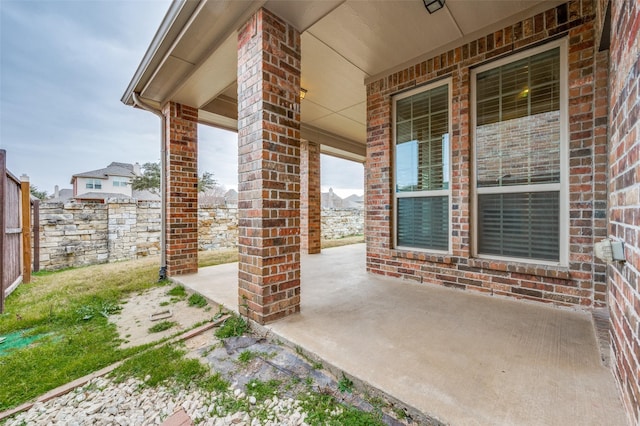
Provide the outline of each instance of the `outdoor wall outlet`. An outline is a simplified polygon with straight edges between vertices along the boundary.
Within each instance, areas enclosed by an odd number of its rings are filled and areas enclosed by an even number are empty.
[[[612,256],[614,261],[625,261],[624,248],[624,243],[621,241],[613,241],[611,242],[612,252]]]
[[[620,261],[625,261],[624,250],[624,245],[622,241],[613,241],[610,239],[605,239],[601,241],[594,244],[594,248],[595,254],[598,258],[607,262]]]

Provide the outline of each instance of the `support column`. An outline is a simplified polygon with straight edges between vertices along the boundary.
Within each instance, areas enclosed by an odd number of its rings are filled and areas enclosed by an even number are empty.
[[[300,196],[301,210],[301,248],[309,254],[316,254],[321,252],[321,202],[320,179],[320,148],[318,144],[313,142],[302,140],[301,145],[301,192]]]
[[[165,185],[166,215],[165,219],[166,231],[166,256],[167,276],[173,276],[197,272],[198,252],[198,208],[197,129],[198,109],[172,102],[168,102],[163,109],[163,113],[166,118],[166,139],[165,146],[166,156]]]
[[[300,73],[300,32],[265,9],[259,9],[239,31],[238,46],[238,90],[239,206],[239,312],[262,324],[299,312],[300,308],[300,115],[299,111]]]

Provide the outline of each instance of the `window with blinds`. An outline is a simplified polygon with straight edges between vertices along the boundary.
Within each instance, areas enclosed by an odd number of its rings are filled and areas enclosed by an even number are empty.
[[[561,154],[562,150],[561,79],[561,49],[559,46],[508,63],[475,72],[475,138],[476,254],[530,260],[560,262],[562,233],[561,226],[561,187],[564,183]]]
[[[449,251],[449,183],[450,179],[449,128],[449,84],[423,89],[398,96],[395,100],[395,183],[396,209],[396,246],[401,247],[443,251]]]

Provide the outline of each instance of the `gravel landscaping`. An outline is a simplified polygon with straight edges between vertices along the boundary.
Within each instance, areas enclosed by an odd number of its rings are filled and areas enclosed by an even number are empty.
[[[274,397],[257,404],[256,397],[248,396],[239,389],[233,389],[230,393],[238,404],[246,404],[248,411],[225,412],[225,408],[231,405],[227,398],[227,394],[208,393],[195,389],[190,390],[170,388],[163,386],[151,388],[143,386],[143,382],[136,379],[130,379],[118,384],[106,378],[96,378],[88,384],[60,397],[34,405],[31,409],[16,416],[7,422],[6,426],[39,425],[140,425],[159,425],[179,408],[183,408],[195,423],[203,425],[303,425],[306,415],[301,411],[300,402],[290,398],[281,399]],[[257,418],[255,413],[259,413],[265,420]]]

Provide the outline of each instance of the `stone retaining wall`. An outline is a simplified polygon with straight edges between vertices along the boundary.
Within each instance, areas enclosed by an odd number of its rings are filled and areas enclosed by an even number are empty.
[[[364,209],[322,209],[321,218],[321,239],[336,239],[353,235],[362,235],[364,232]]]
[[[199,250],[207,250],[236,247],[238,238],[238,213],[237,208],[208,206],[200,206],[198,214],[198,244]]]
[[[161,223],[159,202],[135,202],[129,199],[110,199],[108,203],[41,203],[40,208],[40,270],[52,270],[132,259],[160,254],[160,237]],[[238,223],[237,207],[200,206],[198,216],[198,241],[200,250],[207,250],[237,247]],[[363,233],[364,214],[362,210],[346,209],[322,209],[322,239],[332,239]]]

